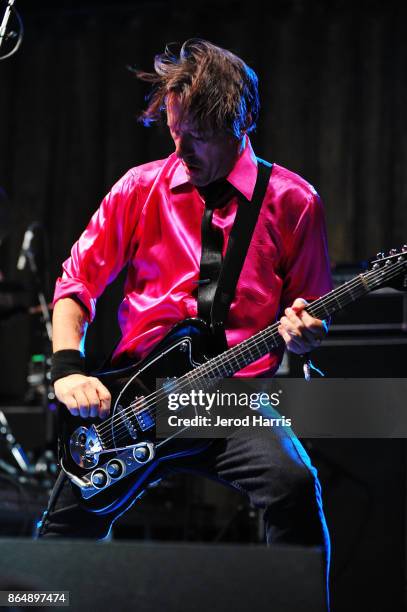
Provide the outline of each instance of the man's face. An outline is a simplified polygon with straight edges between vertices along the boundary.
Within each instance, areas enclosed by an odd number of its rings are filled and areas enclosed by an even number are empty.
[[[203,134],[193,122],[189,120],[187,114],[183,115],[180,101],[175,94],[169,94],[167,102],[167,122],[175,147],[175,152],[182,162],[190,182],[198,187],[203,187],[216,180],[227,176],[233,167],[237,158],[239,150],[239,143],[233,136],[226,133],[210,134]]]

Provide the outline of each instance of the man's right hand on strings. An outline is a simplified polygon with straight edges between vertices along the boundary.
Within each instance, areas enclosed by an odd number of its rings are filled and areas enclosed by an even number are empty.
[[[74,416],[80,416],[83,418],[94,417],[107,418],[110,412],[111,396],[109,391],[98,378],[79,374],[72,374],[55,381],[54,386],[55,394],[58,400],[66,406],[70,413]]]

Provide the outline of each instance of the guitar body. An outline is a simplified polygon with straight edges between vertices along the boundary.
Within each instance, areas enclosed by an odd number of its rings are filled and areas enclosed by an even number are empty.
[[[59,454],[62,468],[74,484],[73,488],[83,507],[92,512],[106,514],[116,510],[135,497],[140,496],[151,483],[157,480],[156,468],[162,461],[170,461],[182,456],[196,454],[208,446],[208,441],[184,440],[180,443],[177,439],[155,441],[155,421],[150,410],[145,408],[145,398],[154,394],[157,378],[177,378],[206,362],[211,357],[209,332],[206,323],[199,319],[186,319],[175,326],[144,360],[128,367],[96,374],[112,394],[111,415],[107,421],[97,418],[84,419],[72,416],[64,406],[59,407]],[[85,454],[100,448],[101,453]],[[108,452],[104,449],[121,448]],[[130,408],[138,401],[140,405]]]

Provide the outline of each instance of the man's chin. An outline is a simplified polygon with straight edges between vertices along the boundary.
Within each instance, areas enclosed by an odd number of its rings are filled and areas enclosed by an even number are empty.
[[[206,186],[209,182],[205,176],[197,169],[187,169],[187,175],[190,183],[198,187],[202,187]]]

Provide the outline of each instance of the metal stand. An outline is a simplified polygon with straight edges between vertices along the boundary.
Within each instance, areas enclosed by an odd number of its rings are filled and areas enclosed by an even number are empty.
[[[0,411],[0,439],[4,439],[8,450],[18,467],[11,465],[0,459],[0,469],[3,469],[7,473],[11,475],[16,475],[19,470],[27,473],[32,467],[29,462],[27,456],[22,447],[16,440],[11,430],[4,412]]]
[[[28,248],[24,253],[27,259],[34,281],[45,330],[44,336],[46,347],[44,351],[43,372],[43,380],[40,386],[42,397],[42,402],[45,418],[46,440],[46,450],[44,454],[44,463],[48,466],[56,466],[56,458],[52,449],[56,438],[56,408],[54,392],[50,384],[50,373],[52,334],[52,326],[50,313],[35,259],[32,249]]]

